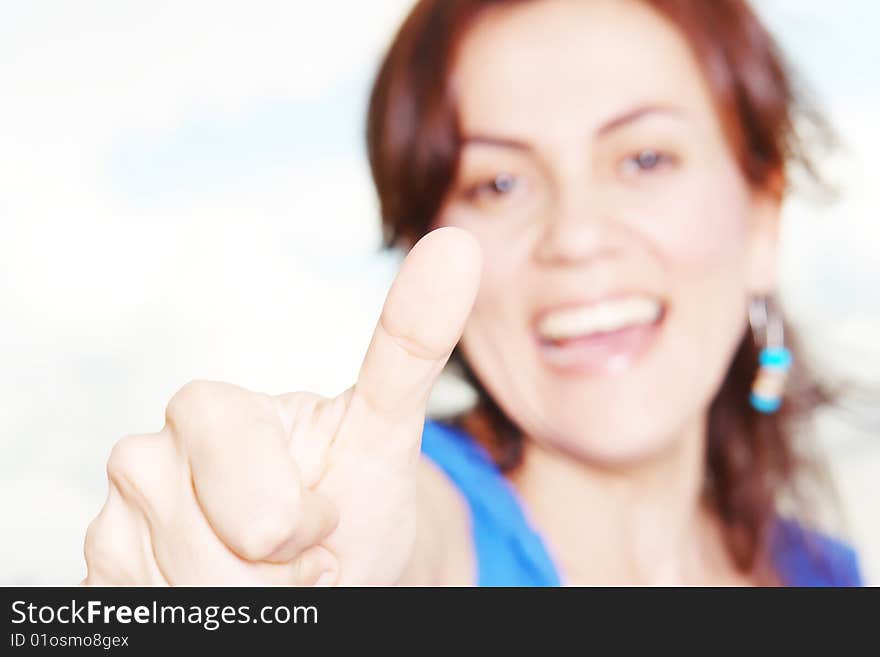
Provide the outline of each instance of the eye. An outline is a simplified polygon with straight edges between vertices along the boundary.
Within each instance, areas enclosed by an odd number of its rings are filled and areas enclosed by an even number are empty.
[[[519,180],[513,175],[506,173],[500,173],[493,178],[481,182],[469,187],[466,191],[466,196],[472,200],[489,199],[502,197],[509,194],[516,189],[519,184]]]
[[[629,175],[636,175],[642,173],[650,173],[672,163],[673,159],[670,155],[654,149],[643,149],[625,158],[621,164],[621,169],[624,174]]]

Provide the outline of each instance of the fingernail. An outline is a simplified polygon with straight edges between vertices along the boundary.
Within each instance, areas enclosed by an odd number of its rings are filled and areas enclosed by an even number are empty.
[[[333,585],[335,581],[336,577],[336,573],[333,571],[324,571],[319,577],[315,583],[315,586],[321,586],[325,587]]]

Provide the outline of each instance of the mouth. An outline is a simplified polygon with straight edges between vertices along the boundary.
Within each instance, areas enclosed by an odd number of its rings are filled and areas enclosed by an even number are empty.
[[[550,368],[563,374],[588,375],[619,373],[638,361],[656,341],[667,313],[666,303],[654,295],[632,295],[610,297],[596,302],[552,308],[539,313],[532,325],[541,358]]]

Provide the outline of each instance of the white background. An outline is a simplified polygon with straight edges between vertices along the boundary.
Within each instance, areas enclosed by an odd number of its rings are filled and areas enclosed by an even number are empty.
[[[351,383],[396,265],[396,256],[378,253],[379,225],[363,147],[363,121],[367,90],[383,49],[409,4],[409,0],[246,2],[30,1],[0,5],[0,584],[76,583],[83,577],[82,535],[106,496],[104,465],[112,443],[126,434],[161,428],[165,401],[192,378],[222,379],[270,393],[306,388],[333,395]],[[759,6],[847,140],[847,151],[825,164],[845,190],[841,202],[826,208],[795,199],[786,209],[783,299],[827,373],[856,380],[862,389],[853,420],[828,412],[816,424],[833,461],[848,530],[872,582],[880,584],[880,415],[878,411],[880,310],[878,299],[880,228],[876,159],[880,151],[880,48],[873,30],[880,22],[880,6],[871,0],[763,0]],[[448,403],[452,387],[434,399]]]

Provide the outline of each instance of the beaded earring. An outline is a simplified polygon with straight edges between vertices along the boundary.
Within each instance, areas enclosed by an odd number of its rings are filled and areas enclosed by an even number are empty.
[[[762,413],[768,414],[776,412],[782,404],[782,399],[792,361],[791,352],[785,347],[783,322],[779,313],[772,308],[768,298],[763,296],[752,299],[749,308],[749,321],[756,344],[761,346],[759,357],[759,368],[751,389],[750,402],[753,408]]]

